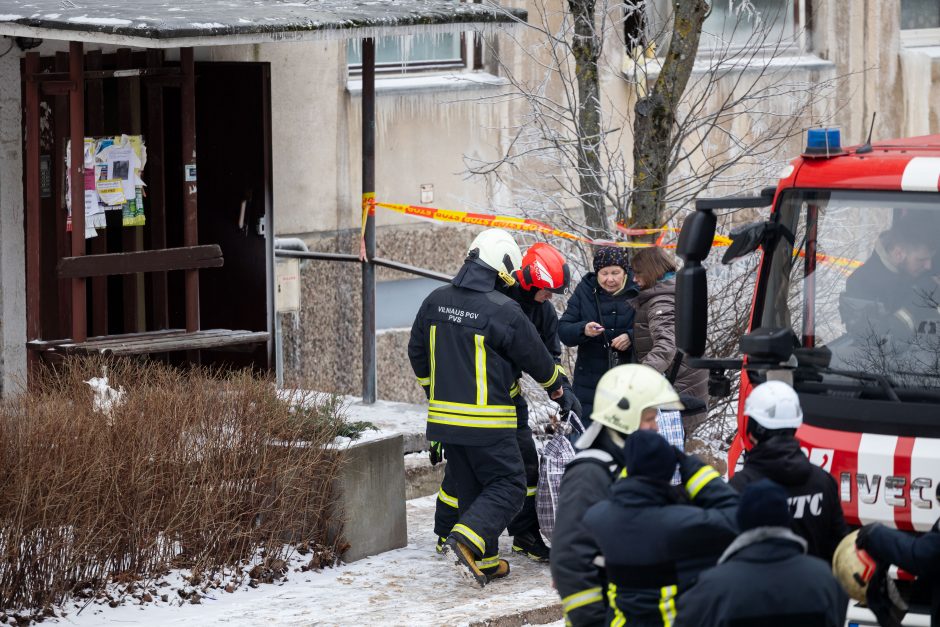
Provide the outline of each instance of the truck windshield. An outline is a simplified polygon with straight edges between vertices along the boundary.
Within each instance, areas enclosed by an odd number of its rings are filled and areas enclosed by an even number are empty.
[[[763,295],[761,326],[774,328],[791,327],[806,347],[827,346],[832,352],[831,368],[884,377],[893,387],[927,392],[926,398],[939,398],[940,384],[940,235],[940,193],[868,191],[792,190],[783,195],[775,218],[795,237],[792,247],[785,237],[771,250]]]

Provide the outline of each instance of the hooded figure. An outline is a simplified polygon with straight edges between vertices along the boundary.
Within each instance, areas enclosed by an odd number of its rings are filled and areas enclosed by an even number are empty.
[[[607,575],[608,625],[627,625],[640,627],[672,625],[676,617],[676,600],[702,570],[714,565],[720,554],[737,534],[735,518],[738,501],[738,494],[725,483],[715,469],[669,445],[658,433],[639,430],[628,438],[624,447],[625,469],[611,490],[610,498],[590,508],[583,522],[600,547]],[[683,490],[669,484],[678,460]]]
[[[700,574],[698,581],[679,598],[676,626],[715,627],[778,627],[798,625],[802,627],[842,627],[845,623],[848,597],[833,576],[829,565],[820,559],[806,555],[806,541],[791,531],[787,492],[775,482],[765,479],[748,485],[742,493],[737,518],[741,533],[721,556],[717,566]]]

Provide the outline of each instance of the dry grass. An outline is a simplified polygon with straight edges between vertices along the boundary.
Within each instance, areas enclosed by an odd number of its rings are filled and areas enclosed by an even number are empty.
[[[108,370],[111,386],[126,388],[126,403],[115,408],[110,417],[93,410],[92,390],[84,381],[102,373],[103,361],[71,361],[55,373],[45,372],[35,390],[0,405],[0,609],[39,608],[63,601],[73,590],[102,587],[110,578],[152,578],[177,565],[208,574],[249,558],[261,549],[268,560],[284,558],[285,539],[335,549],[340,542],[341,523],[332,506],[334,481],[341,456],[323,445],[331,441],[342,422],[328,408],[324,421],[298,421],[288,404],[277,397],[272,383],[248,374],[223,374],[197,370],[182,372],[159,365],[111,360]]]

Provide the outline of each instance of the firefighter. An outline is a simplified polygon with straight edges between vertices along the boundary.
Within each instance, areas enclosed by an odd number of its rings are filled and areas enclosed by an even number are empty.
[[[678,601],[676,627],[772,627],[776,625],[809,625],[823,627],[844,627],[849,598],[834,577],[829,564],[815,557],[806,555],[807,542],[790,529],[790,513],[787,492],[780,486],[767,478],[747,485],[741,494],[737,520],[741,533],[724,552],[715,567],[702,573],[695,584],[681,595]]]
[[[522,260],[521,268],[514,273],[516,284],[512,286],[501,284],[496,287],[517,302],[536,328],[543,343],[558,365],[561,361],[561,349],[557,333],[558,317],[551,300],[553,294],[566,292],[570,282],[570,270],[562,254],[549,243],[536,243],[528,249]],[[518,381],[520,372],[516,372],[517,380],[512,390],[517,417],[516,435],[525,468],[526,496],[522,509],[507,527],[512,539],[512,551],[539,562],[548,562],[550,551],[541,537],[535,505],[535,497],[539,473],[539,460],[528,418],[528,407]],[[457,522],[458,512],[455,483],[451,474],[446,467],[436,503],[434,527],[437,538],[437,552],[441,552],[447,536]],[[561,399],[563,416],[572,410],[580,417],[580,405],[570,386],[567,377],[563,375],[562,384],[567,393]],[[437,443],[431,443],[431,463],[441,460],[441,446]]]
[[[640,430],[629,436],[624,447],[624,471],[611,489],[609,498],[591,507],[584,516],[584,524],[599,546],[606,570],[608,607],[606,624],[642,627],[672,625],[676,617],[676,598],[690,586],[701,571],[714,565],[721,554],[737,535],[736,514],[739,498],[737,492],[725,483],[715,469],[693,456],[687,456],[656,433]],[[669,484],[678,460],[684,492]]]
[[[743,468],[732,477],[729,484],[740,492],[746,485],[762,478],[768,478],[783,486],[788,494],[792,517],[791,528],[808,542],[808,554],[821,558],[831,563],[836,546],[849,531],[844,520],[837,483],[830,474],[810,461],[802,451],[794,433],[802,423],[802,412],[796,392],[784,382],[775,380],[759,384],[746,399],[744,412],[748,419],[746,436],[754,446],[746,455]]]
[[[900,605],[892,595],[885,593],[884,588],[887,583],[887,565],[895,565],[918,577],[917,586],[929,586],[931,602],[931,625],[940,625],[940,520],[937,520],[929,532],[919,536],[888,528],[878,523],[866,525],[860,529],[856,541],[856,546],[869,554],[879,564],[868,587],[867,599],[869,608],[875,613],[883,627],[899,624],[907,608]]]
[[[561,370],[544,346],[536,330],[515,301],[496,290],[496,281],[513,284],[512,273],[521,267],[522,254],[509,233],[499,229],[487,229],[476,238],[461,269],[450,284],[433,291],[422,303],[413,325],[408,348],[410,363],[429,400],[427,440],[442,443],[456,487],[459,510],[458,522],[449,533],[442,551],[466,578],[480,586],[509,574],[509,563],[498,558],[498,537],[523,505],[525,494],[524,466],[515,434],[517,425],[516,411],[511,391],[517,371],[525,371],[555,399],[563,395]]]
[[[657,431],[657,410],[662,409],[682,409],[679,398],[666,378],[649,366],[634,364],[618,365],[603,374],[596,387],[593,405],[592,423],[576,444],[580,450],[567,466],[561,483],[552,542],[551,571],[555,587],[560,595],[567,625],[583,626],[604,624],[607,607],[603,591],[606,584],[605,571],[594,562],[600,552],[596,542],[581,520],[588,508],[608,497],[609,487],[623,467],[623,445],[638,430]]]

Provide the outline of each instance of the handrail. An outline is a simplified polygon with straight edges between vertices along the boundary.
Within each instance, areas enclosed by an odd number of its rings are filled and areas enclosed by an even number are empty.
[[[274,249],[275,257],[309,259],[328,261],[351,262],[362,262],[357,255],[338,253],[331,253],[312,251],[301,251],[282,249]],[[395,261],[376,257],[371,260],[376,265],[423,277],[443,282],[450,282],[453,277],[431,270]]]

